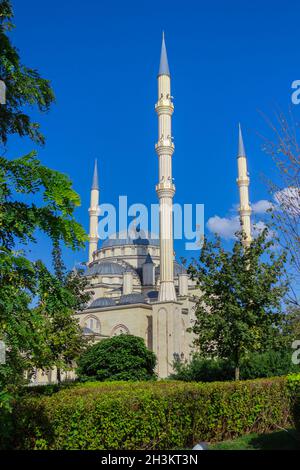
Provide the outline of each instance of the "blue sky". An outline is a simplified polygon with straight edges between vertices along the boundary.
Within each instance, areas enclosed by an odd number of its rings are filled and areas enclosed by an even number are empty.
[[[48,114],[38,117],[47,140],[45,147],[37,149],[43,163],[69,175],[83,203],[76,213],[78,220],[88,229],[88,210],[94,157],[98,158],[102,202],[116,204],[120,195],[127,195],[129,204],[139,202],[147,205],[157,202],[155,187],[158,177],[158,163],[154,148],[157,137],[157,119],[154,108],[157,97],[156,75],[158,70],[162,30],[165,30],[175,108],[173,128],[176,149],[172,160],[176,187],[175,203],[205,203],[205,220],[215,216],[230,217],[232,206],[239,201],[236,184],[237,124],[241,121],[251,180],[250,197],[253,203],[269,197],[262,175],[272,175],[274,168],[269,156],[263,153],[259,133],[268,134],[269,129],[259,112],[271,115],[277,106],[286,111],[291,104],[291,82],[299,78],[299,26],[300,2],[268,0],[257,2],[231,0],[210,2],[186,0],[116,1],[80,0],[13,0],[16,28],[12,34],[13,42],[19,48],[23,63],[39,70],[43,76],[50,79],[56,95],[56,103]],[[24,154],[36,147],[28,140],[10,139],[7,153],[12,157]],[[48,260],[47,243],[42,237],[31,255]],[[86,253],[65,252],[69,268],[77,261],[86,259]],[[184,255],[184,243],[179,241],[175,245],[177,257]],[[299,113],[297,106],[293,105],[295,114]]]

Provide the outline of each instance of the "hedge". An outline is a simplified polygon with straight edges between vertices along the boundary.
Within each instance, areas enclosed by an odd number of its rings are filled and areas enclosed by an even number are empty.
[[[12,431],[6,444],[2,443],[2,448],[27,449],[123,449],[182,449],[191,448],[196,441],[219,441],[252,432],[267,432],[282,427],[293,426],[294,395],[300,386],[300,375],[293,377],[291,388],[290,384],[291,380],[283,377],[236,382],[194,383],[186,383],[171,381],[126,383],[122,382],[106,383],[90,383],[59,391],[50,396],[30,394],[15,403],[12,418]]]

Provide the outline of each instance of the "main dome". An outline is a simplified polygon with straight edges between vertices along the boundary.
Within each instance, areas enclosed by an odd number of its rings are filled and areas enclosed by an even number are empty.
[[[160,244],[159,239],[156,235],[149,232],[139,231],[137,230],[133,230],[128,232],[118,232],[110,235],[110,237],[103,241],[101,248],[107,248],[117,246],[133,245],[138,246],[159,246]]]

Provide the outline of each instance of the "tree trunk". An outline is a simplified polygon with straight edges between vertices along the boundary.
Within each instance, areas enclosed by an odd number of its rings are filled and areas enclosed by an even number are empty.
[[[57,368],[57,380],[58,384],[61,384],[61,369],[59,368]]]
[[[235,368],[235,380],[238,381],[240,380],[240,368],[241,367],[237,366]]]

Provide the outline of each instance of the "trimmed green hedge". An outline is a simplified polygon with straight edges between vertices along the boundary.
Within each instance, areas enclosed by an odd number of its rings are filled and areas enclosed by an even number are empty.
[[[300,376],[293,379],[291,388],[289,379],[283,378],[261,379],[243,382],[187,383],[169,381],[141,383],[137,382],[91,383],[59,391],[51,396],[36,396],[30,393],[14,405],[11,440],[5,446],[16,449],[166,449],[190,448],[197,440],[206,441],[221,440],[252,432],[266,432],[293,424],[292,411],[294,403],[293,396],[300,386]]]
[[[292,403],[292,412],[294,424],[298,432],[300,433],[300,374],[293,374],[295,375],[290,375],[288,378],[288,384],[291,394],[293,398]]]

